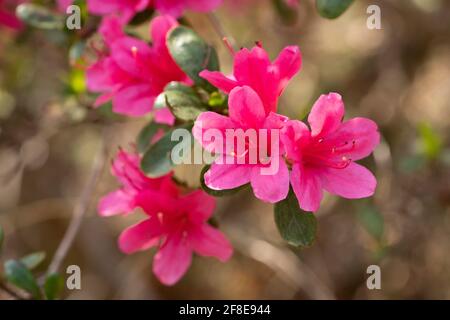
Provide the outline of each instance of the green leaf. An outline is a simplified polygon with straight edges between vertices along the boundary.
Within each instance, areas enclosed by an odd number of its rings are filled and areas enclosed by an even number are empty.
[[[344,13],[353,2],[353,0],[316,0],[316,7],[319,13],[322,17],[330,19],[334,19],[338,17]]]
[[[275,204],[275,221],[282,238],[292,245],[297,246],[307,247],[312,245],[315,239],[317,224],[314,214],[302,211],[299,206],[298,200],[291,188],[287,198]]]
[[[166,85],[166,86],[161,94],[159,94],[155,101],[154,106],[155,109],[160,109],[164,108],[169,107],[166,102],[166,95],[165,93],[169,91],[180,91],[184,93],[189,95],[196,96],[196,93],[194,89],[182,83],[174,81],[173,81]]]
[[[174,116],[179,120],[184,121],[195,121],[198,116],[203,112],[207,111],[200,99],[195,96],[187,94],[181,91],[172,90],[164,92],[165,98],[166,103],[169,108]]]
[[[16,9],[16,13],[17,17],[25,23],[31,26],[36,28],[48,30],[63,29],[65,24],[65,20],[63,16],[55,14],[51,11],[45,7],[28,3],[19,5]]]
[[[222,95],[220,92],[216,91],[210,95],[208,102],[208,105],[213,108],[217,108],[226,107],[227,105],[227,96]]]
[[[189,139],[184,139],[180,141],[172,141],[172,135],[173,131],[178,128],[174,128],[174,129],[168,132],[158,141],[149,148],[144,155],[141,162],[141,167],[144,172],[150,177],[155,178],[160,177],[170,172],[173,168],[174,164],[171,158],[171,154],[173,147],[181,143],[189,143],[190,147],[194,141],[190,133]],[[189,131],[190,132],[192,125],[180,127]]]
[[[287,4],[285,0],[272,0],[272,2],[276,11],[279,15],[281,18],[282,22],[288,25],[290,25],[295,24],[298,18],[298,14],[296,10]]]
[[[37,252],[28,255],[20,259],[20,261],[23,265],[27,267],[27,269],[31,271],[37,267],[45,260],[46,254],[45,252]]]
[[[234,194],[249,187],[249,183],[242,186],[232,189],[222,190],[218,190],[210,189],[205,183],[204,176],[206,172],[210,169],[210,165],[206,165],[202,170],[201,172],[200,179],[201,188],[208,194],[212,196],[217,197],[229,196]]]
[[[62,277],[57,273],[53,273],[49,275],[48,275],[45,281],[44,288],[45,295],[48,301],[49,300],[54,300],[58,298],[62,291],[64,286],[64,281]]]
[[[211,84],[199,76],[200,72],[205,69],[213,71],[219,70],[219,62],[217,53],[213,47],[209,45],[192,30],[183,26],[175,27],[169,34],[168,39],[168,47],[172,56],[181,69],[193,80],[195,84],[210,92],[214,91],[215,89]]]
[[[137,13],[132,19],[129,23],[129,25],[135,26],[140,25],[149,20],[150,20],[154,13],[154,10],[149,8],[143,11]]]
[[[381,239],[384,233],[384,221],[383,217],[374,207],[370,206],[366,206],[359,212],[358,216],[359,220],[368,233],[378,240],[382,240]]]
[[[137,138],[137,148],[139,153],[143,153],[147,151],[151,144],[152,140],[157,133],[161,130],[166,131],[169,127],[166,125],[153,122],[151,122],[148,124],[142,129]]]
[[[20,288],[31,294],[34,299],[41,299],[42,297],[39,287],[34,277],[24,264],[19,261],[13,260],[9,260],[5,262],[4,266],[6,279],[19,288]]]

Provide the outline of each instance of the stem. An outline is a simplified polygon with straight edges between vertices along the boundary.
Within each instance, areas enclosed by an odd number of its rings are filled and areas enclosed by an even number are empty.
[[[234,38],[226,32],[222,24],[216,15],[212,12],[211,12],[207,14],[208,18],[212,25],[215,31],[221,39],[226,45],[228,50],[234,55],[234,53],[236,46],[236,42]]]
[[[105,130],[102,135],[101,146],[95,158],[91,171],[90,176],[85,186],[78,202],[73,209],[73,214],[69,225],[64,236],[55,253],[47,271],[47,275],[57,272],[71,247],[80,228],[84,217],[88,209],[92,195],[94,192],[107,158],[106,135]]]

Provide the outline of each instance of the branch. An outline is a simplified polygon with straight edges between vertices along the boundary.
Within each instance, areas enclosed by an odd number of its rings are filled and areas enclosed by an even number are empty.
[[[107,141],[105,129],[104,129],[99,150],[95,158],[91,171],[90,176],[85,186],[78,202],[74,208],[72,218],[64,236],[47,270],[47,274],[49,274],[57,272],[71,247],[80,228],[84,217],[88,209],[92,195],[94,192],[100,177],[102,171],[105,165],[108,152],[107,153],[106,141]]]

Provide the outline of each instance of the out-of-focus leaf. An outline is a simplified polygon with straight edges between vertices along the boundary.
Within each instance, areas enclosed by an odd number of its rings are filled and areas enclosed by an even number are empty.
[[[85,92],[87,87],[86,85],[86,81],[85,72],[82,70],[77,69],[73,69],[71,73],[70,74],[70,80],[69,78],[70,84],[70,89],[73,93],[78,94],[84,93]]]
[[[145,126],[141,131],[138,136],[137,141],[137,148],[139,153],[144,153],[150,147],[152,140],[155,136],[158,133],[162,130],[164,131],[168,130],[169,127],[166,125],[153,122],[151,122]]]
[[[168,132],[159,140],[149,148],[144,155],[141,162],[141,167],[144,172],[150,177],[155,178],[160,177],[164,175],[169,173],[173,168],[174,164],[171,157],[172,149],[177,145],[181,143],[188,143],[192,146],[193,140],[192,136],[190,136],[190,139],[185,139],[181,141],[172,141],[172,135],[173,131],[178,128],[174,128]],[[182,127],[190,132],[192,125]]]
[[[22,289],[31,294],[34,299],[41,299],[42,297],[39,287],[34,277],[24,264],[18,261],[14,260],[7,260],[4,266],[6,279],[17,287]]]
[[[419,131],[421,140],[421,144],[423,151],[424,155],[429,159],[436,159],[440,154],[442,150],[442,142],[440,137],[433,129],[430,125],[431,124],[423,123],[419,125]]]
[[[53,273],[49,275],[48,275],[45,281],[44,288],[45,295],[48,301],[49,300],[56,300],[62,291],[64,286],[64,281],[62,277],[57,273]]]
[[[298,200],[291,188],[287,197],[287,198],[275,204],[274,210],[275,214],[275,221],[281,236],[285,240],[290,244],[296,246],[308,247],[312,245],[315,239],[317,226],[317,222],[314,214],[302,211],[299,206]]]
[[[316,0],[316,7],[319,13],[322,17],[330,19],[334,19],[338,17],[344,13],[353,2],[353,0]]]
[[[34,4],[29,3],[25,3],[19,5],[16,9],[16,13],[17,17],[30,26],[35,27],[41,29],[52,30],[59,29],[63,29],[65,24],[65,20],[63,16],[54,13],[45,7]]]
[[[213,108],[217,108],[226,107],[227,97],[221,94],[220,92],[216,91],[211,94],[208,101],[208,105]]]
[[[149,8],[150,9],[147,9],[137,13],[132,19],[129,24],[133,26],[141,25],[142,24],[150,20],[154,13],[154,10]]]
[[[23,265],[27,267],[27,269],[31,271],[32,270],[39,266],[45,259],[46,255],[45,252],[36,252],[31,254],[30,254],[20,259],[20,261]]]
[[[288,25],[290,25],[294,24],[297,20],[298,16],[298,11],[293,8],[287,4],[285,0],[272,0],[272,2],[276,11],[279,15],[281,18],[282,22]]]
[[[210,92],[214,91],[215,89],[211,84],[199,76],[200,72],[205,69],[213,71],[219,70],[219,62],[216,50],[202,39],[192,30],[183,26],[175,27],[169,34],[168,39],[168,47],[172,56],[182,70],[193,80],[195,84]]]
[[[201,188],[208,194],[212,196],[217,197],[229,196],[234,194],[249,187],[249,183],[242,186],[233,189],[221,190],[215,190],[208,187],[205,183],[204,177],[205,173],[209,170],[210,166],[211,165],[204,166],[201,172],[200,179]]]
[[[85,52],[86,46],[86,42],[84,41],[76,41],[71,47],[69,51],[69,59],[71,66],[75,66],[82,63],[82,59]]]
[[[375,208],[370,206],[365,206],[359,213],[358,217],[361,223],[368,233],[378,240],[382,240],[381,239],[384,233],[384,221],[383,217]]]

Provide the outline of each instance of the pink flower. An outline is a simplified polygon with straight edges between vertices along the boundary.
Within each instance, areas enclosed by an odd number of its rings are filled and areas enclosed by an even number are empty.
[[[120,214],[129,213],[139,206],[140,195],[144,193],[147,195],[153,194],[154,197],[164,197],[168,195],[175,196],[178,194],[178,190],[170,174],[156,179],[151,179],[145,176],[141,171],[139,165],[140,161],[140,157],[136,154],[127,153],[121,150],[112,164],[111,170],[113,175],[118,178],[122,186],[116,190],[103,197],[99,202],[98,209],[99,214],[103,216],[110,216]]]
[[[311,128],[311,132],[305,124],[299,121],[289,121],[283,131],[281,138],[286,149],[288,161],[293,164],[290,176],[291,184],[302,209],[308,211],[318,211],[322,197],[322,190],[350,199],[364,198],[373,195],[376,187],[376,180],[372,173],[364,167],[354,162],[368,156],[380,142],[380,136],[376,124],[371,120],[364,118],[354,118],[341,123],[344,113],[344,105],[340,95],[335,93],[321,96],[314,105],[308,119]]]
[[[183,276],[191,264],[193,251],[202,256],[215,257],[224,263],[231,257],[233,250],[231,245],[224,235],[218,230],[209,225],[207,221],[211,216],[215,207],[215,200],[200,190],[184,196],[167,200],[156,197],[152,194],[146,195],[145,193],[140,195],[142,208],[150,217],[123,231],[119,239],[119,246],[122,251],[128,254],[158,246],[158,251],[153,260],[153,272],[163,284],[173,285]]]
[[[185,10],[190,10],[200,12],[206,12],[211,11],[215,9],[220,6],[223,0],[153,0],[153,5],[156,10],[163,14],[167,14],[171,15],[175,17],[180,17]]]
[[[137,13],[144,10],[149,7],[151,0],[107,0],[109,1],[101,0],[87,0],[88,9],[90,13],[103,16],[114,14],[119,14],[121,22],[126,23]]]
[[[233,77],[228,77],[219,72],[205,70],[200,73],[201,76],[226,93],[228,93],[234,88],[238,86],[249,86],[261,97],[267,115],[271,112],[276,112],[278,99],[287,85],[290,79],[300,70],[302,61],[300,51],[297,46],[290,46],[283,49],[276,60],[272,64],[267,53],[261,46],[256,46],[251,50],[244,48],[235,54]]]
[[[73,4],[73,0],[57,0],[58,9],[62,12],[65,13],[68,7]]]
[[[158,16],[151,22],[151,34],[153,42],[152,46],[138,39],[124,35],[121,29],[121,24],[117,19],[112,17],[104,19],[100,30],[110,51],[108,55],[102,57],[88,69],[87,76],[88,87],[90,91],[103,93],[96,102],[94,106],[98,106],[112,99],[113,111],[117,113],[132,116],[143,116],[152,110],[155,99],[170,81],[180,81],[190,85],[191,81],[178,66],[170,55],[166,43],[166,37],[168,32],[177,25],[176,20],[169,16]],[[162,111],[163,115],[158,118],[166,123],[173,123],[174,117],[169,113]]]
[[[278,202],[287,196],[289,188],[289,173],[286,165],[282,157],[282,147],[278,144],[280,135],[276,136],[287,120],[287,118],[272,112],[267,114],[260,98],[253,89],[247,86],[232,89],[229,96],[229,117],[212,112],[205,112],[199,115],[193,129],[193,135],[206,150],[219,153],[224,152],[220,156],[211,166],[204,176],[206,185],[210,188],[216,190],[232,189],[250,183],[256,197],[264,201],[272,203]],[[234,141],[227,141],[222,145],[215,140],[212,144],[207,134],[217,130],[225,138],[230,130],[236,134],[240,128],[245,132],[249,130],[256,130],[256,139],[241,138],[241,142],[245,142],[245,150],[236,150]],[[258,133],[268,133],[267,143],[264,143]],[[252,154],[255,154],[254,161],[249,161]],[[230,152],[227,146],[225,146],[226,142],[231,145]]]
[[[0,25],[2,25],[15,30],[20,30],[23,26],[22,22],[16,17],[14,11],[17,6],[21,3],[25,1],[23,0],[0,0]]]

